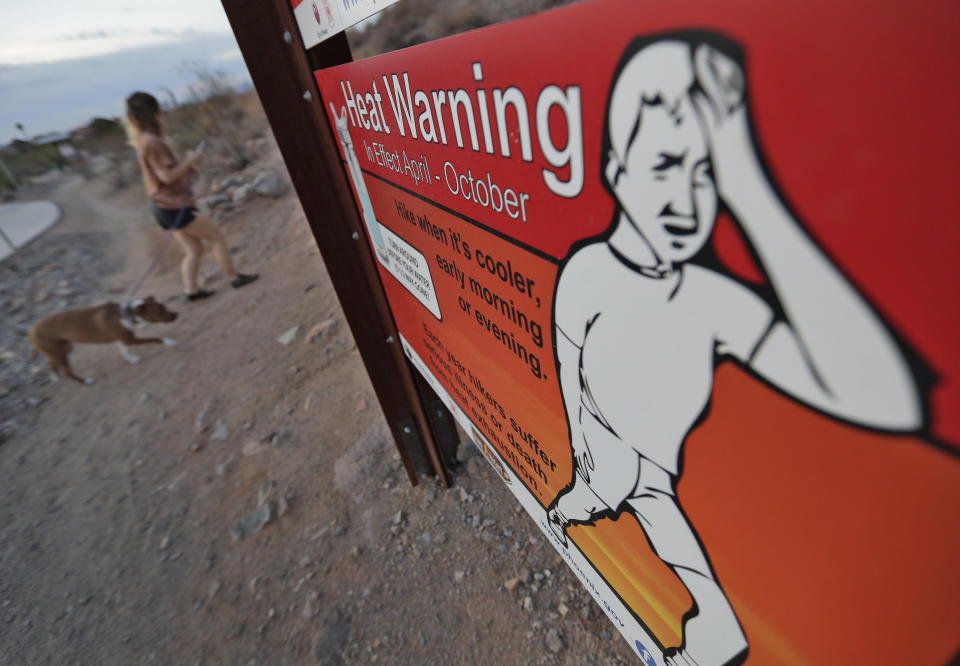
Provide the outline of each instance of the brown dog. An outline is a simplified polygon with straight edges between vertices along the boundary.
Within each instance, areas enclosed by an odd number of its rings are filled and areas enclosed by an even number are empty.
[[[31,360],[40,352],[49,358],[51,371],[84,384],[91,384],[94,380],[80,378],[72,370],[68,361],[68,355],[75,343],[104,343],[115,342],[126,360],[132,364],[141,360],[127,349],[127,345],[152,344],[176,345],[176,340],[164,338],[137,338],[132,327],[141,320],[148,322],[173,322],[178,316],[152,297],[141,300],[137,300],[121,304],[109,303],[91,307],[64,311],[46,317],[37,322],[28,332],[34,351]]]

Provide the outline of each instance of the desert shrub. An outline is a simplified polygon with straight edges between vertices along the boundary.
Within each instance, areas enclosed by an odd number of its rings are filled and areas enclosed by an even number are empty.
[[[237,101],[236,93],[229,84],[224,73],[197,62],[185,62],[181,67],[195,78],[188,87],[186,97],[181,101],[168,89],[164,103],[167,132],[171,141],[179,151],[184,152],[194,149],[201,140],[206,142],[205,154],[224,163],[227,170],[238,170],[250,163],[240,138],[240,131],[245,120],[245,113]]]
[[[38,145],[25,141],[15,140],[11,145],[0,151],[0,157],[9,171],[22,184],[27,177],[43,174],[56,166],[63,160],[53,145]],[[4,183],[8,181],[0,169],[0,178]]]
[[[93,138],[99,138],[107,136],[122,134],[124,130],[121,124],[115,120],[100,117],[96,117],[91,120],[88,126],[90,136]]]

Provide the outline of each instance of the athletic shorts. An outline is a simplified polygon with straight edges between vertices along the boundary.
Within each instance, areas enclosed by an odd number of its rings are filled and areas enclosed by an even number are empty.
[[[175,209],[161,208],[155,204],[151,204],[153,215],[158,224],[163,228],[168,230],[175,229],[182,229],[192,222],[195,218],[195,213],[199,210],[195,207],[190,206],[182,209],[177,208]]]

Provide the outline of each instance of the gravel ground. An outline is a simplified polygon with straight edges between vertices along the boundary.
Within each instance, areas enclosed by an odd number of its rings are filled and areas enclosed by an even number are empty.
[[[293,193],[243,200],[222,222],[240,269],[262,274],[258,283],[233,291],[206,258],[202,282],[217,295],[198,304],[180,297],[175,253],[143,287],[181,314],[177,322],[149,329],[180,340],[177,348],[144,347],[140,365],[127,365],[111,345],[79,345],[70,360],[80,374],[98,380],[89,388],[67,381],[48,384],[42,358],[27,366],[25,331],[36,318],[65,307],[122,297],[150,260],[158,237],[143,216],[141,191],[136,186],[116,193],[100,184],[69,179],[50,192],[66,213],[61,223],[0,268],[1,343],[8,353],[0,366],[5,441],[0,442],[0,664],[607,664],[634,662],[627,646],[472,445],[461,445],[453,489],[443,489],[428,477],[413,488],[402,469],[343,315]],[[248,173],[280,164],[274,151]],[[322,323],[325,334],[305,334]]]

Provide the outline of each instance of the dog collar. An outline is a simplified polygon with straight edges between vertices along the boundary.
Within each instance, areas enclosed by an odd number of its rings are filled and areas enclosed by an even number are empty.
[[[122,318],[126,319],[132,324],[138,323],[138,319],[134,313],[134,309],[143,301],[129,301],[121,304],[121,308]]]

